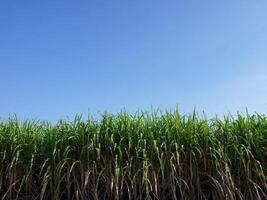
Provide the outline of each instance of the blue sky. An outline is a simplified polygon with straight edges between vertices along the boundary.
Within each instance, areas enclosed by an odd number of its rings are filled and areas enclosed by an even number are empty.
[[[267,103],[267,1],[230,0],[226,1],[196,1],[120,0],[95,0],[63,1],[5,0],[0,2],[0,118],[4,119],[15,112],[19,118],[34,118],[54,120],[66,117],[73,117],[76,113],[93,114],[105,111],[116,112],[123,108],[132,112],[138,109],[163,108],[173,108],[179,105],[181,112],[191,112],[195,106],[200,111],[204,110],[211,115],[240,111],[244,111],[247,106],[250,111],[266,113]]]

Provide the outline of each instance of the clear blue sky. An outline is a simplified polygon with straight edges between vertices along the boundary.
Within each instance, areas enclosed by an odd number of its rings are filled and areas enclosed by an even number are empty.
[[[132,112],[138,109],[150,109],[150,107],[173,108],[178,105],[182,112],[191,112],[195,106],[199,111],[204,110],[212,115],[240,111],[244,111],[247,106],[252,111],[267,113],[267,1],[263,0],[251,1],[247,0],[211,1],[137,0],[93,0],[63,1],[47,0],[43,1],[29,0],[2,0],[0,6],[0,118],[4,119],[15,112],[20,118],[37,118],[51,120],[56,120],[67,116],[72,117],[77,113],[96,113],[104,111],[116,112],[123,108]]]

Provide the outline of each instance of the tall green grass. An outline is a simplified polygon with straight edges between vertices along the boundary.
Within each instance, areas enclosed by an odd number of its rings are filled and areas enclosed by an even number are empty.
[[[186,199],[267,199],[267,117],[259,114],[230,116],[225,116],[223,120],[218,118],[208,119],[199,116],[196,112],[184,117],[176,110],[163,112],[139,112],[133,115],[125,112],[114,115],[105,113],[99,121],[92,118],[83,121],[79,116],[73,122],[65,121],[59,121],[55,126],[45,122],[26,121],[22,122],[14,118],[0,122],[0,199],[64,199],[68,200],[77,199]]]

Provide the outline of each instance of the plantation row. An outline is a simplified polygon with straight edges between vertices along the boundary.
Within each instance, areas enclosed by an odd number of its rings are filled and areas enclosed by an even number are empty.
[[[59,121],[55,126],[49,123],[29,121],[21,122],[14,118],[0,122],[0,195],[1,199],[98,199],[178,199],[267,199],[267,117],[263,115],[248,115],[227,116],[223,120],[216,118],[210,120],[198,116],[195,112],[191,115],[183,116],[176,110],[172,112],[153,112],[149,113],[140,112],[132,116],[126,112],[115,115],[105,114],[98,120],[90,118],[84,122],[79,116],[73,122]]]

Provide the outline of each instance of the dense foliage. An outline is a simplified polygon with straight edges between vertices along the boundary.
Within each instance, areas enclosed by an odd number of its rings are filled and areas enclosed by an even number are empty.
[[[267,199],[267,117],[259,114],[247,115],[226,116],[222,119],[214,118],[209,120],[194,113],[182,117],[177,110],[168,112],[139,112],[134,115],[123,112],[117,115],[105,114],[98,121],[91,118],[83,120],[78,116],[73,122],[61,121],[54,125],[46,122],[39,122],[29,121],[21,122],[15,118],[0,122],[0,198],[5,199],[102,199],[224,199]]]

